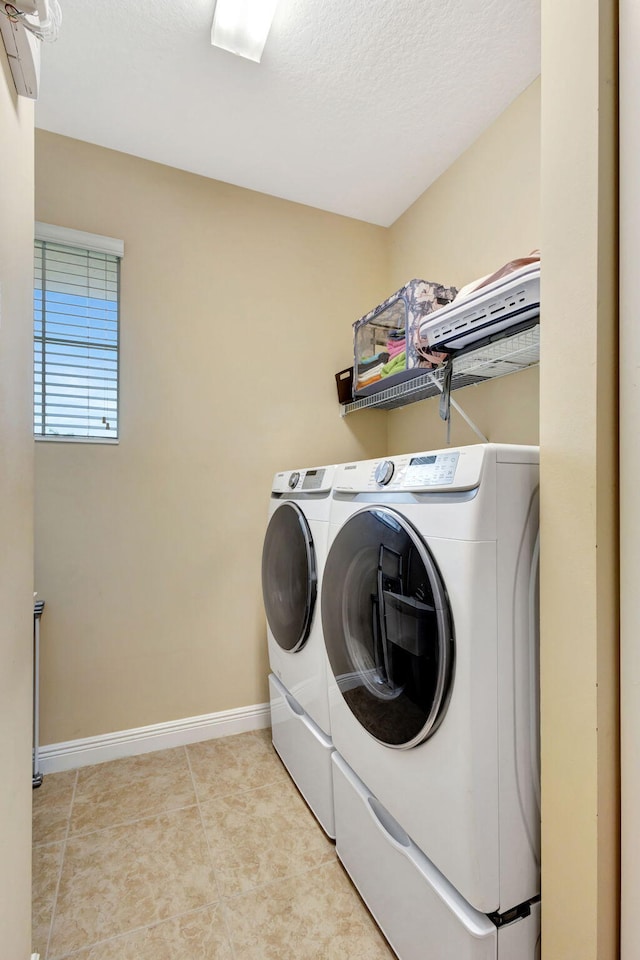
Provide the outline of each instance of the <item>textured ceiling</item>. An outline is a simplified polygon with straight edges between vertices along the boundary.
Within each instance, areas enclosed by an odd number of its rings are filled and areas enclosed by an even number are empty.
[[[41,89],[35,120],[39,127],[248,188],[381,225],[391,224],[476,138],[540,72],[540,0],[280,0],[261,64],[248,61],[209,45],[214,0],[61,0],[64,21],[58,42],[43,45]]]

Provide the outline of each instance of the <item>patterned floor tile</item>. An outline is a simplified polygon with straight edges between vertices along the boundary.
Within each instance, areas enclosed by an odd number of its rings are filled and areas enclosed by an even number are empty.
[[[339,864],[334,861],[299,877],[268,885],[243,896],[224,902],[236,957],[245,960],[362,960],[393,960],[394,955]]]
[[[34,846],[32,852],[32,951],[40,954],[43,959],[45,957],[58,881],[60,874],[64,842]]]
[[[201,805],[204,824],[212,853],[221,895],[230,896],[246,891],[258,885],[297,874],[317,865],[335,858],[334,847],[327,838],[292,783],[288,779],[265,787],[216,799]]]
[[[73,770],[59,773],[48,774],[44,777],[42,785],[32,791],[33,829],[33,843],[47,843],[65,839],[70,815],[73,792],[77,771]]]
[[[269,738],[260,730],[231,737],[211,740],[190,745],[187,748],[199,799],[203,801],[259,787],[288,778],[285,769],[274,751]]]
[[[184,747],[172,749],[112,761],[80,769],[72,810],[70,831],[72,835],[92,831],[196,804],[194,788]]]
[[[188,808],[129,824],[70,838],[66,845],[49,954],[52,959],[95,943],[212,903],[218,899],[218,892],[198,808]]]
[[[223,918],[219,906],[212,906],[199,911],[165,921],[158,924],[94,946],[73,955],[73,960],[232,960],[232,953]]]

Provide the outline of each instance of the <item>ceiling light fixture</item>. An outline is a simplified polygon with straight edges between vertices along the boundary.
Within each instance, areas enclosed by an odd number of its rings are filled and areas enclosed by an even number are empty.
[[[260,62],[262,54],[274,15],[278,0],[217,0],[214,15],[211,34],[211,44],[256,62]]]

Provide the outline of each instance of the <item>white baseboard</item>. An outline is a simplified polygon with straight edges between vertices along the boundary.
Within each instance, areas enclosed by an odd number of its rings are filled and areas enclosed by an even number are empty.
[[[216,713],[126,730],[98,736],[41,746],[39,750],[39,771],[44,774],[53,773],[124,757],[136,755],[268,727],[270,723],[270,707],[268,703],[248,706]]]

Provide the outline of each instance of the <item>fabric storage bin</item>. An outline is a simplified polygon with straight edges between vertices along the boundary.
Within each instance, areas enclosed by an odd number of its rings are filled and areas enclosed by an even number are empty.
[[[433,351],[429,352],[419,346],[419,327],[422,320],[429,314],[453,300],[457,292],[456,288],[425,280],[413,279],[382,303],[354,323],[354,397],[364,397],[421,374],[427,369],[435,367],[446,355]]]

